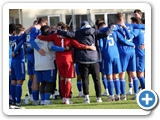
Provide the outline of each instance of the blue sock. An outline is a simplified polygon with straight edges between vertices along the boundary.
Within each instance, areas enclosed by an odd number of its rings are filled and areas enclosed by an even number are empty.
[[[44,101],[45,99],[45,94],[40,94],[41,101]]]
[[[35,90],[34,95],[35,95],[35,99],[33,100],[39,100],[39,90]]]
[[[81,81],[77,81],[77,87],[79,92],[82,91],[82,82]]]
[[[32,94],[32,88],[31,88],[33,80],[28,80],[28,86],[29,94]]]
[[[114,82],[114,84],[117,96],[118,95],[120,95],[120,83],[119,79],[115,79]]]
[[[133,80],[134,92],[136,94],[137,94],[139,90],[138,87],[139,87],[138,84],[138,79],[136,78],[132,78]]]
[[[50,94],[52,93],[45,93],[45,100],[50,100]]]
[[[129,82],[129,88],[132,88],[133,87],[133,83],[131,82]]]
[[[32,90],[33,101],[34,99],[35,101],[35,90]]]
[[[21,101],[22,89],[22,85],[21,84],[17,84],[16,87],[16,95],[17,101],[15,102],[20,103]]]
[[[141,77],[139,78],[142,89],[145,89],[145,78],[143,77]]]
[[[108,87],[109,95],[112,95],[110,96],[114,95],[114,85],[113,80],[108,80]]]
[[[16,89],[16,85],[11,84],[11,91],[12,99],[15,103],[16,101],[15,97]]]
[[[126,93],[126,83],[124,79],[120,79],[120,86],[121,94],[125,95]]]
[[[108,84],[106,76],[103,76],[102,74],[102,81],[105,89],[109,88],[108,87]]]

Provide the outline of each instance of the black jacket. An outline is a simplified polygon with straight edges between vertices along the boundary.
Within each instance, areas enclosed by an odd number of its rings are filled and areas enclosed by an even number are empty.
[[[101,38],[106,37],[110,34],[110,30],[109,30],[105,33],[100,32],[100,31],[93,28],[83,28],[85,29],[80,29],[75,32],[69,32],[58,30],[57,33],[65,37],[69,37],[77,40],[78,42],[89,46],[93,44],[95,45],[97,50],[96,51],[88,50],[74,49],[74,56],[75,62],[100,62],[101,60],[101,54],[98,44],[99,42],[97,41]]]

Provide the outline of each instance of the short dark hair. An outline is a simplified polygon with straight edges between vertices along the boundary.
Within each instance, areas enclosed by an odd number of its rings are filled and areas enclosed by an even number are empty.
[[[16,25],[14,23],[10,23],[12,24],[9,24],[9,34],[14,33],[12,32],[16,31]]]
[[[41,24],[39,23],[45,22],[47,24],[48,23],[46,18],[44,17],[40,17],[38,20],[38,24]]]
[[[136,9],[135,8],[134,13],[142,14],[142,11],[140,9]]]
[[[33,23],[33,25],[37,22],[38,24],[38,21],[36,19]]]
[[[17,28],[16,26],[16,34],[19,34],[20,32],[25,30],[25,29],[22,24],[16,24]]]
[[[106,23],[105,22],[102,22],[98,24],[98,30],[102,25],[106,25]]]
[[[47,25],[43,25],[45,26],[42,26],[40,30],[41,30],[43,36],[44,35],[45,36],[50,34],[50,27]]]
[[[96,25],[97,27],[99,23],[104,22],[105,21],[101,18],[98,18],[95,23]]]
[[[62,30],[69,30],[69,28],[68,24],[63,24],[61,27]]]
[[[132,22],[134,22],[138,24],[141,24],[142,23],[140,18],[136,17],[131,17]]]
[[[59,22],[58,21],[57,26],[61,26],[65,24],[63,22]]]

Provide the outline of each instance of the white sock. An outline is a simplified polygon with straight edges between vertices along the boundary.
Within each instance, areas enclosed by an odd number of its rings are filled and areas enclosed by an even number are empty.
[[[129,91],[132,92],[132,88],[129,88]]]

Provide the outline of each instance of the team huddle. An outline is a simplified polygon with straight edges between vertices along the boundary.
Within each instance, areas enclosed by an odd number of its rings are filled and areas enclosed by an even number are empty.
[[[47,24],[47,20],[43,17],[39,18],[38,20],[34,21],[33,25],[26,30],[21,24],[10,24],[9,28],[9,86],[10,104],[15,104],[19,106],[21,104],[22,88],[23,82],[25,79],[25,54],[26,52],[27,70],[29,77],[28,84],[28,88],[30,99],[34,105],[45,105],[52,104],[50,98],[52,94],[53,99],[58,93],[56,89],[56,76],[58,73],[59,79],[59,91],[63,104],[74,104],[70,99],[71,91],[72,93],[71,79],[77,77],[77,88],[79,92],[78,97],[84,97],[84,103],[90,103],[89,92],[89,74],[91,74],[94,84],[96,99],[98,103],[102,102],[101,95],[110,95],[109,96],[106,101],[115,101],[126,100],[126,94],[133,94],[132,93],[132,88],[134,88],[133,100],[135,99],[139,91],[139,81],[141,89],[145,89],[145,36],[145,22],[142,18],[142,11],[137,9],[134,12],[134,17],[131,17],[131,23],[125,23],[125,17],[123,13],[116,13],[116,22],[107,26],[103,19],[98,19],[93,27],[86,21],[82,21],[80,24],[81,28],[75,31],[69,31],[69,26],[62,22],[58,22],[56,30],[51,30]],[[128,75],[129,85],[129,91],[126,93],[126,80],[125,79],[126,71]],[[106,92],[103,94],[101,92],[100,73],[101,71],[102,80],[105,91]]]

